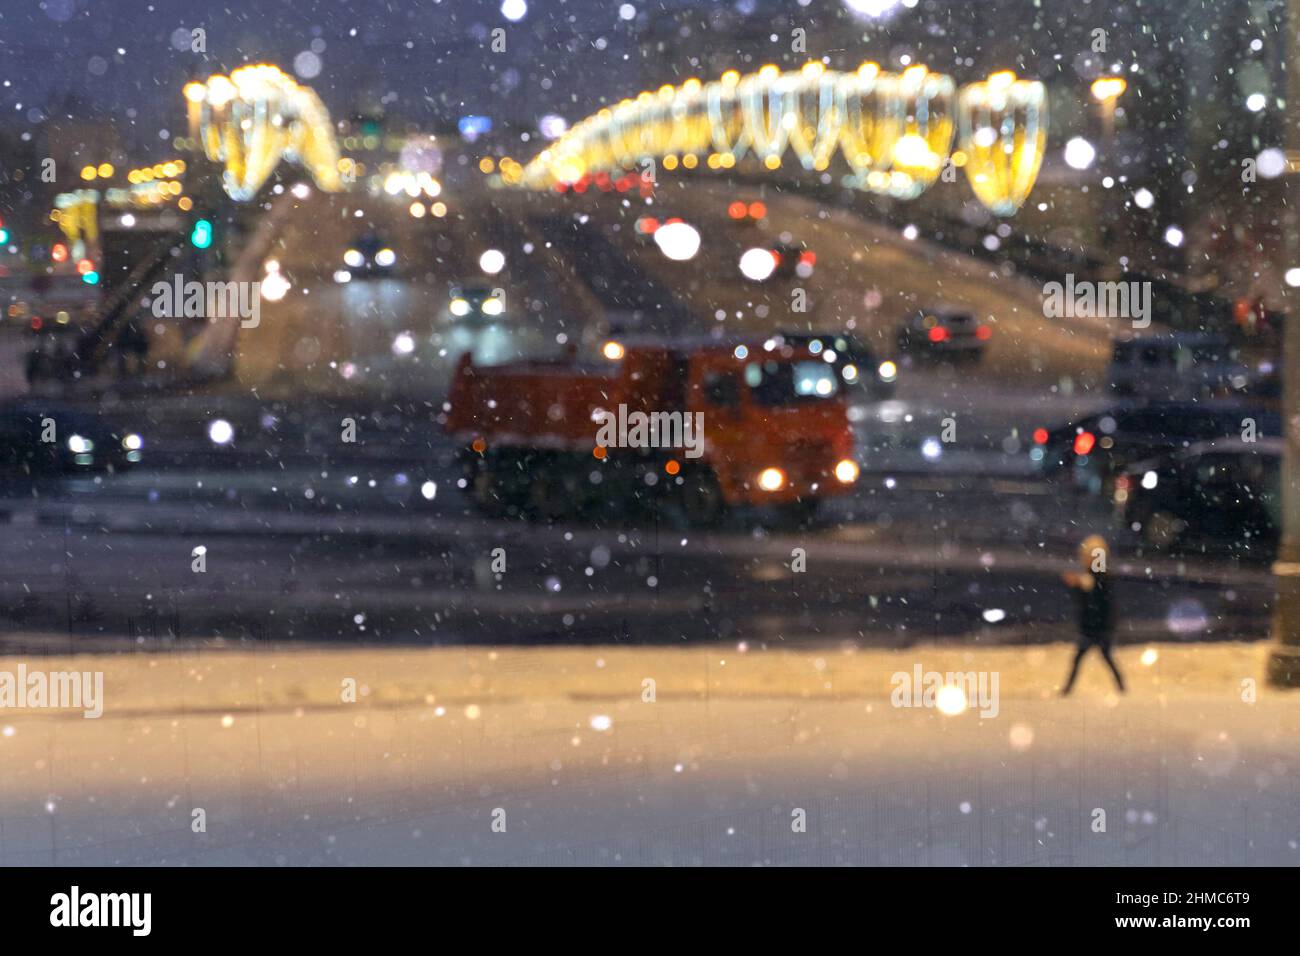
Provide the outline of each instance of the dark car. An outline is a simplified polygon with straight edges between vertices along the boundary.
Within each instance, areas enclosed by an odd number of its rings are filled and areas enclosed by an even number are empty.
[[[1240,557],[1271,559],[1275,554],[1281,523],[1281,465],[1285,442],[1275,438],[1248,442],[1235,437],[1206,442],[1128,466],[1116,479],[1113,494],[1114,506],[1125,528],[1140,536],[1145,545],[1156,550],[1181,551],[1228,551]]]
[[[380,237],[373,233],[369,233],[356,238],[345,252],[343,258],[345,267],[353,277],[375,276],[380,277],[391,275],[396,262],[396,254]]]
[[[0,405],[0,475],[10,478],[53,477],[124,470],[141,462],[145,443],[139,432],[108,421],[96,415],[46,402],[25,399]]]
[[[503,290],[480,282],[468,282],[453,285],[449,288],[448,313],[450,321],[499,321],[505,311],[505,296]]]
[[[1097,493],[1109,494],[1115,477],[1130,464],[1213,439],[1236,436],[1268,437],[1281,435],[1281,421],[1277,411],[1233,402],[1162,402],[1116,406],[1055,428],[1034,428],[1031,458],[1043,476]]]
[[[795,278],[806,279],[812,276],[816,263],[816,254],[802,242],[775,242],[770,249],[776,264],[770,279],[781,281],[787,281]]]
[[[897,347],[900,354],[908,356],[979,361],[992,334],[991,326],[981,323],[971,312],[949,309],[919,309],[906,317],[897,334]]]
[[[779,336],[783,342],[798,347],[805,347],[828,362],[835,368],[843,389],[851,397],[857,396],[873,401],[887,400],[894,395],[898,374],[897,364],[890,360],[879,361],[871,348],[857,338],[840,333],[782,332]]]

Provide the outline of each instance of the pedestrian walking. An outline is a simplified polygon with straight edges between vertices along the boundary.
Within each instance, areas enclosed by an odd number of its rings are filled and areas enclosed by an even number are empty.
[[[1069,695],[1077,677],[1082,659],[1090,648],[1097,647],[1113,675],[1120,693],[1125,691],[1123,677],[1112,655],[1112,640],[1114,624],[1114,615],[1108,570],[1109,549],[1104,539],[1098,535],[1090,535],[1080,544],[1079,555],[1083,572],[1068,572],[1062,576],[1066,585],[1071,588],[1075,605],[1079,635],[1076,651],[1068,678],[1061,692],[1062,696]]]

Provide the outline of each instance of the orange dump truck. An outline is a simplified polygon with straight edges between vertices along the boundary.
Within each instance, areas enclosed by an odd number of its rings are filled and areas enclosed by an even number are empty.
[[[468,354],[461,359],[450,390],[444,428],[462,442],[467,491],[486,514],[520,514],[551,519],[582,511],[624,511],[653,501],[678,507],[689,523],[710,524],[732,505],[773,505],[808,515],[822,498],[846,493],[858,478],[847,408],[834,367],[806,349],[778,343],[622,343],[610,341],[597,362],[582,362],[574,357],[476,367]]]

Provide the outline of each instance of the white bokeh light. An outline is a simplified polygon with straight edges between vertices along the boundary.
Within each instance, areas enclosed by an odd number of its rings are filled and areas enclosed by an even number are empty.
[[[666,257],[676,261],[684,261],[693,258],[700,248],[701,236],[695,228],[683,222],[674,222],[662,226],[654,232],[654,240]]]
[[[759,248],[751,248],[742,255],[739,261],[739,269],[745,277],[754,281],[763,281],[771,276],[776,266],[776,260],[770,250]]]
[[[208,436],[213,443],[220,445],[224,445],[229,443],[233,440],[234,434],[233,426],[227,421],[223,419],[218,419],[211,421],[208,427]]]
[[[1067,142],[1064,151],[1065,162],[1072,168],[1080,170],[1086,169],[1091,166],[1096,156],[1096,151],[1092,144],[1080,137],[1074,137]]]
[[[482,254],[479,261],[479,264],[482,271],[490,275],[494,275],[500,273],[505,265],[505,256],[501,251],[494,249],[489,249]]]

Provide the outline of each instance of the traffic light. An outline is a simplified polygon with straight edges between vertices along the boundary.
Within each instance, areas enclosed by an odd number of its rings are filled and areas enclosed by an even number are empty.
[[[9,242],[10,236],[9,231],[0,224],[0,245],[6,244]]]
[[[191,244],[198,249],[206,249],[211,246],[213,239],[213,230],[212,223],[206,219],[198,219],[194,223],[190,238]]]

